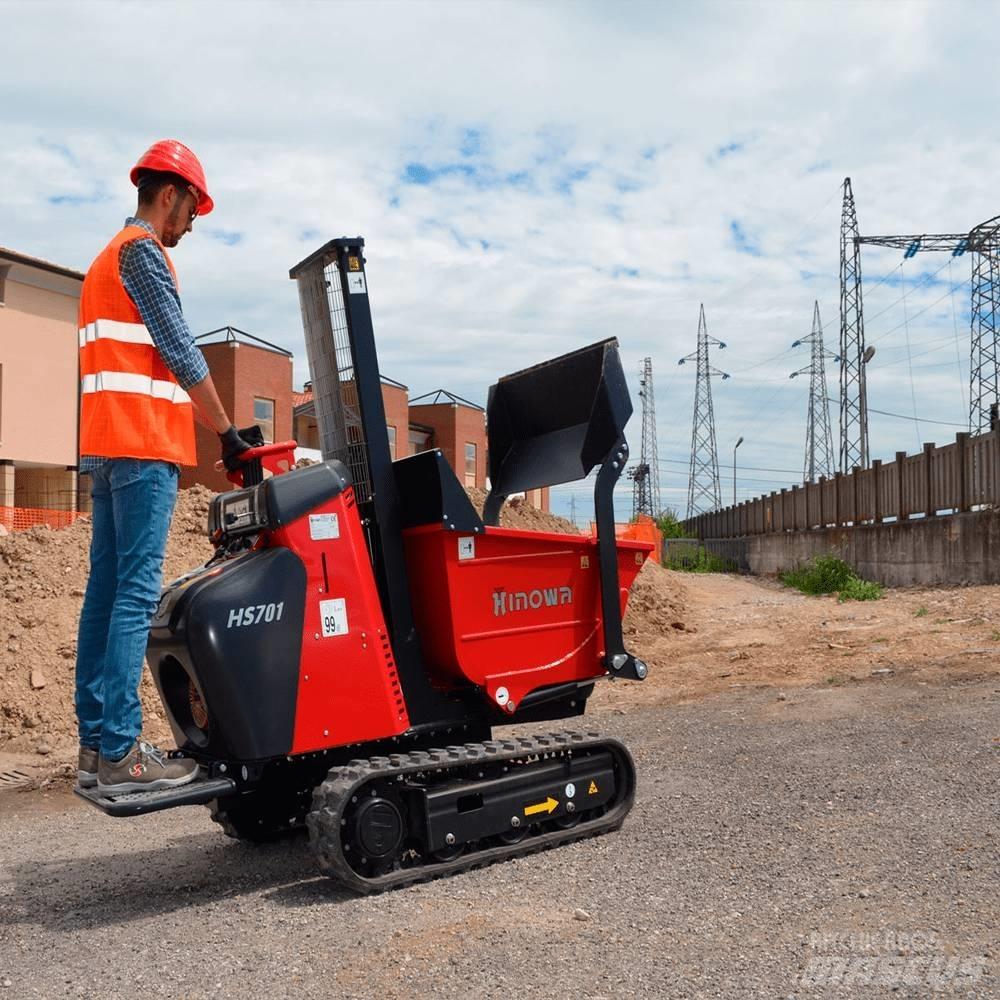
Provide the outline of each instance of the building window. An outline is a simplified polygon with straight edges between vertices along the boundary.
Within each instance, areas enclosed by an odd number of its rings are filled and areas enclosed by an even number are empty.
[[[467,487],[476,487],[477,445],[474,443],[466,442],[465,447],[465,460],[464,483]]]
[[[396,428],[391,425],[387,425],[388,439],[389,442],[390,456],[394,461],[397,457],[396,450]]]
[[[409,452],[411,455],[426,451],[430,446],[431,433],[426,431],[410,428],[408,437],[409,445]]]
[[[6,281],[11,265],[0,265],[0,305],[5,305],[5,295]]]
[[[253,405],[254,422],[260,427],[266,444],[274,443],[274,400],[255,397]]]

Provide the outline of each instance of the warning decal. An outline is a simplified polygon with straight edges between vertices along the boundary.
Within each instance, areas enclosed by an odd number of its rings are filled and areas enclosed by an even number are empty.
[[[334,513],[309,515],[310,539],[315,540],[323,540],[340,538],[338,514]]]
[[[366,282],[364,273],[360,272],[347,273],[347,281],[349,294],[366,293]]]
[[[598,794],[599,790],[595,780],[591,780],[588,790],[588,795]]]

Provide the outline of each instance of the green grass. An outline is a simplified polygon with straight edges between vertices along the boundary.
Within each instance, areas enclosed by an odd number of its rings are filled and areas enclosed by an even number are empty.
[[[884,596],[884,588],[878,583],[871,581],[866,581],[856,576],[848,580],[838,593],[838,600],[842,603],[849,600],[861,601],[878,600]]]
[[[884,588],[876,583],[862,580],[847,563],[831,555],[815,556],[810,562],[780,575],[781,582],[808,595],[820,595],[837,593],[839,601],[854,600],[879,600],[884,594]]]
[[[692,548],[673,552],[666,562],[667,568],[677,571],[700,573],[729,572],[734,569],[727,561],[700,546]]]
[[[914,617],[923,617],[927,616],[929,612],[927,608],[921,605],[914,613]]]

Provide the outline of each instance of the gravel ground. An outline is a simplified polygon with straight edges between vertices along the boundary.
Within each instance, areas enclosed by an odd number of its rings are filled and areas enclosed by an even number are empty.
[[[203,809],[179,810],[131,820],[110,820],[63,794],[0,794],[0,1000],[6,997],[183,998],[498,997],[997,997],[1000,993],[997,813],[1000,685],[991,679],[936,686],[887,681],[830,688],[798,688],[781,701],[774,691],[735,692],[692,704],[649,708],[593,720],[635,749],[641,784],[636,806],[622,832],[448,880],[372,898],[350,898],[313,874],[304,842],[256,848],[235,844],[218,834]]]

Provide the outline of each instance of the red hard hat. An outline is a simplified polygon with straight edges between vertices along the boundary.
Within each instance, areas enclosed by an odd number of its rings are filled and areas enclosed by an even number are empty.
[[[198,216],[207,215],[214,207],[213,199],[209,196],[203,168],[194,153],[182,143],[173,139],[157,141],[145,152],[130,172],[130,178],[133,184],[138,186],[138,173],[143,170],[166,171],[178,174],[196,188],[200,195],[198,206]]]

